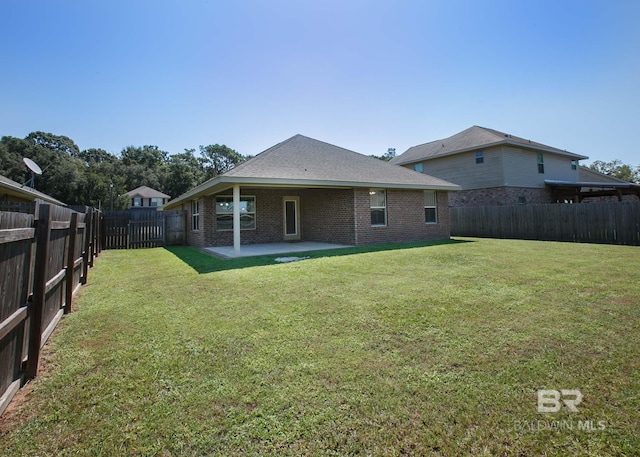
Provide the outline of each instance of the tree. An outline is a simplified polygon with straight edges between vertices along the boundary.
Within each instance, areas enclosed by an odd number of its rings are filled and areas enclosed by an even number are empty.
[[[589,167],[591,169],[604,174],[629,182],[636,183],[640,183],[640,165],[634,169],[634,167],[627,164],[623,164],[621,160],[615,158],[612,162],[597,161],[593,162]]]
[[[80,152],[78,147],[73,140],[65,136],[55,135],[54,134],[37,131],[29,134],[25,139],[26,140],[54,152],[63,153],[72,156]]]
[[[127,190],[131,190],[143,185],[162,191],[166,180],[166,161],[168,156],[167,152],[161,150],[156,146],[145,145],[140,147],[129,146],[122,150],[121,155],[121,172],[125,179]]]
[[[388,148],[387,152],[381,156],[372,155],[370,156],[387,162],[396,157],[396,149],[394,148]]]
[[[163,192],[174,198],[186,192],[204,181],[204,172],[199,161],[194,155],[195,149],[185,149],[184,153],[177,154],[169,156],[167,163],[167,175],[165,185]]]
[[[233,168],[237,165],[245,161],[246,157],[240,154],[236,151],[224,145],[214,144],[216,145],[199,146],[200,154],[201,156],[199,160],[204,171],[204,181],[215,177]]]
[[[127,191],[126,184],[121,171],[121,165],[118,157],[102,149],[92,148],[78,152],[75,158],[83,162],[84,168],[85,181],[79,192],[84,205],[105,208],[109,208],[112,193],[114,198],[114,204],[117,196]]]
[[[23,183],[30,177],[30,173],[22,160],[23,156],[33,159],[32,154],[29,150],[33,147],[30,143],[23,139],[7,136],[0,138],[0,174],[19,183]]]

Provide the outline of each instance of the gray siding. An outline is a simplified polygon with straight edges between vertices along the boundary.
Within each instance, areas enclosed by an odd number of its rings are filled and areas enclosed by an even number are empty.
[[[504,184],[506,186],[526,187],[541,188],[545,187],[544,181],[548,179],[555,180],[577,181],[579,178],[579,171],[571,169],[571,158],[553,154],[543,153],[544,161],[544,173],[538,173],[537,152],[507,146],[502,147],[503,155],[504,176],[506,177]]]
[[[501,147],[496,148],[478,149],[478,151],[482,150],[484,154],[484,162],[481,164],[476,164],[476,150],[469,152],[433,159],[423,162],[423,173],[440,178],[459,185],[464,189],[487,188],[501,186],[504,180]],[[406,166],[413,169],[413,164]]]

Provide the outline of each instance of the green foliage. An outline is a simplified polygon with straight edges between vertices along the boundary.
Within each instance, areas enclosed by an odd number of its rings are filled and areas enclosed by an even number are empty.
[[[200,163],[194,154],[195,149],[186,149],[184,153],[175,154],[168,157],[167,164],[167,174],[165,183],[164,192],[172,196],[178,196],[186,192],[204,181],[204,171]]]
[[[204,176],[205,180],[211,179],[231,169],[246,160],[246,158],[234,150],[225,145],[213,144],[215,145],[199,146],[201,158],[199,159],[204,171]]]
[[[371,157],[379,159],[387,162],[396,157],[396,149],[394,148],[388,148],[387,152],[381,156],[371,155],[369,156]]]
[[[611,162],[597,161],[593,162],[589,167],[591,169],[610,176],[629,182],[636,183],[640,183],[640,165],[634,168],[632,165],[622,163],[620,159],[615,159]]]
[[[114,209],[126,209],[129,205],[128,199],[121,196],[128,191],[143,185],[156,189],[175,198],[206,180],[229,170],[247,158],[236,151],[224,145],[199,146],[199,156],[195,155],[195,149],[185,149],[184,153],[172,155],[152,145],[125,147],[118,156],[99,148],[80,150],[73,140],[67,137],[38,131],[30,133],[23,139],[7,136],[0,138],[0,174],[22,184],[30,178],[30,173],[22,161],[23,156],[32,159],[45,171],[41,176],[36,176],[35,188],[40,191],[68,204],[109,208],[113,197]]]

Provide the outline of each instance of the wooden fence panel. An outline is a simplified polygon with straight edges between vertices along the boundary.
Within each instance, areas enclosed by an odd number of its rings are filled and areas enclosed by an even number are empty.
[[[129,249],[158,247],[168,245],[184,244],[185,238],[185,211],[157,211],[153,209],[137,209],[126,211],[105,211],[102,225],[104,249]]]
[[[92,208],[81,214],[67,208],[39,203],[36,207],[35,216],[13,212],[0,212],[0,335],[0,415],[25,379],[36,377],[41,348],[64,313],[71,311],[71,299],[81,283],[86,282],[87,246],[93,244],[92,257],[97,256],[101,249],[99,229],[91,226],[91,220],[98,220],[100,213]],[[92,233],[95,238],[89,242]]]
[[[175,211],[165,211],[165,245],[169,246],[172,245],[183,245],[186,241],[186,211],[179,210]]]
[[[14,212],[0,212],[0,265],[2,273],[0,277],[0,413],[4,410],[22,382],[22,361],[26,346],[25,336],[27,312],[27,307],[31,284],[30,277],[33,265],[32,256],[32,248],[35,237],[34,219],[33,215]]]
[[[130,215],[129,211],[106,211],[104,217],[103,228],[104,234],[103,236],[105,249],[128,249],[129,245],[129,223]]]
[[[640,245],[640,202],[606,202],[608,203],[556,204],[484,207],[453,207],[450,212],[451,224],[451,235],[456,236],[464,236],[537,240],[585,242],[615,244]]]

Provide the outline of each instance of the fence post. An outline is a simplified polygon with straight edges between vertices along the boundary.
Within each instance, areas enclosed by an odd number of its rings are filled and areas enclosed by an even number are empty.
[[[49,254],[49,247],[51,231],[51,206],[48,204],[41,204],[38,209],[38,219],[36,225],[36,248],[33,293],[33,301],[29,309],[29,320],[30,324],[29,337],[28,357],[25,368],[25,375],[27,379],[34,378],[37,374],[39,359],[42,328],[42,321],[44,309],[47,275],[47,266]]]
[[[72,304],[74,275],[75,251],[77,241],[78,217],[78,213],[74,211],[71,215],[68,250],[67,254],[66,277],[66,290],[65,288],[66,295],[64,311],[66,315],[72,311]]]
[[[90,207],[89,212],[90,227],[89,236],[90,241],[89,248],[89,254],[88,259],[89,263],[89,267],[93,268],[94,264],[95,250],[95,210]]]
[[[84,235],[83,258],[82,281],[83,285],[87,283],[87,279],[89,264],[90,244],[91,234],[91,230],[90,209],[87,207],[85,207],[85,224]]]

